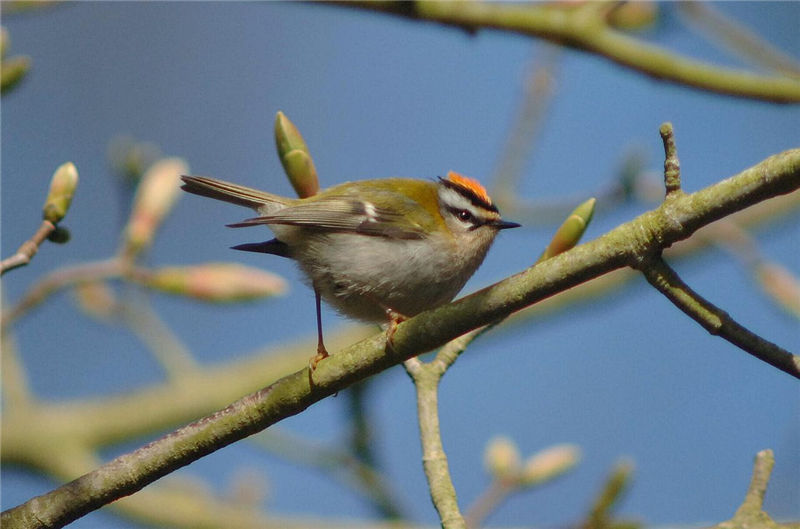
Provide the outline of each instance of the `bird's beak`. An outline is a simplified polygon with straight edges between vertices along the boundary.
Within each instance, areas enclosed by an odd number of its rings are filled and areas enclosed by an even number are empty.
[[[516,228],[521,226],[521,224],[514,222],[506,221],[499,219],[489,224],[499,230],[505,229]]]

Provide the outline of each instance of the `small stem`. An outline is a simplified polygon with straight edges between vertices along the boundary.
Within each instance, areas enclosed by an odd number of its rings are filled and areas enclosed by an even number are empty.
[[[531,61],[530,72],[524,84],[520,108],[514,113],[516,117],[504,145],[502,153],[493,174],[493,189],[491,193],[503,206],[504,212],[517,205],[519,184],[525,166],[552,102],[559,63],[562,53],[561,47],[547,46],[542,54],[536,54]]]
[[[15,254],[10,257],[0,261],[0,275],[4,274],[8,271],[20,267],[28,265],[38,251],[40,245],[55,231],[56,227],[51,221],[44,220],[32,238],[21,245]]]
[[[428,483],[432,500],[441,520],[442,528],[447,529],[455,528],[466,529],[466,524],[458,506],[456,492],[452,482],[446,455],[442,444],[438,413],[438,384],[441,379],[441,375],[436,368],[429,364],[423,366],[423,370],[412,376],[416,387],[417,395],[419,423],[423,454],[423,465]]]
[[[774,456],[772,450],[767,449],[761,451],[756,454],[751,481],[744,501],[737,512],[737,514],[743,510],[762,510],[763,501],[774,464]]]
[[[764,39],[746,27],[737,23],[712,6],[705,2],[681,2],[676,5],[685,16],[701,30],[700,35],[704,37],[716,37],[724,47],[734,51],[742,58],[761,68],[766,67],[788,76],[800,77],[800,65],[789,55],[774,47]]]
[[[353,472],[354,476],[359,479],[363,488],[369,490],[370,496],[373,500],[373,506],[384,519],[393,520],[401,520],[404,516],[390,489],[386,486],[386,480],[382,478],[375,450],[375,434],[366,407],[370,394],[372,379],[365,379],[351,387],[347,393],[352,429],[349,442],[352,459],[356,460],[361,468],[361,472]]]
[[[667,122],[661,125],[660,130],[665,152],[664,173],[664,178],[667,198],[671,198],[676,193],[681,191],[681,180],[680,163],[677,155],[677,151],[672,124]]]
[[[497,508],[511,492],[512,488],[501,480],[495,479],[483,492],[468,510],[465,516],[466,524],[469,529],[475,529],[481,526],[491,512]]]
[[[423,464],[432,500],[441,520],[442,528],[449,528],[466,529],[467,525],[459,509],[456,492],[454,487],[441,437],[438,410],[438,388],[442,377],[453,364],[474,338],[480,335],[482,329],[477,329],[451,341],[444,345],[433,361],[425,363],[415,357],[404,362],[404,366],[415,385],[417,395],[419,427],[423,453]]]
[[[625,460],[621,460],[615,465],[599,493],[596,497],[589,514],[587,518],[580,527],[582,529],[595,529],[608,527],[613,515],[613,511],[618,505],[624,494],[628,490],[633,470],[633,463]]]
[[[17,348],[12,333],[5,331],[0,334],[0,363],[2,367],[0,371],[1,381],[4,403],[4,413],[9,414],[33,401],[33,396],[28,385],[27,373],[19,357]]]
[[[800,358],[775,344],[760,337],[739,324],[725,312],[703,298],[682,281],[675,271],[659,256],[648,261],[641,269],[650,284],[663,294],[682,311],[697,322],[711,334],[723,338],[748,353],[800,380]]]
[[[110,260],[87,263],[73,267],[59,269],[49,274],[28,290],[21,300],[11,308],[3,313],[0,326],[4,331],[11,324],[46,300],[52,294],[76,284],[121,276],[124,272],[124,266],[120,260],[115,258]]]

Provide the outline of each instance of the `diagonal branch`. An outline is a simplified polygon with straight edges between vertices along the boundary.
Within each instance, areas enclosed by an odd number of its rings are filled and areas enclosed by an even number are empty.
[[[718,308],[691,289],[664,260],[659,257],[650,261],[642,270],[649,283],[663,294],[682,311],[697,322],[711,334],[723,338],[748,353],[800,380],[800,357],[789,352],[779,346],[760,337],[738,323],[726,312]]]
[[[463,28],[470,32],[489,28],[519,33],[594,54],[653,78],[725,95],[781,103],[800,103],[800,82],[793,78],[777,76],[765,76],[717,66],[688,58],[628,36],[610,27],[605,19],[609,6],[598,2],[590,2],[578,8],[572,9],[548,5],[512,4],[472,1],[468,2],[443,2],[432,0],[418,0],[414,2],[329,2],[333,6],[354,7]]]
[[[4,528],[25,527],[60,527],[112,501],[135,492],[163,476],[223,447],[266,428],[359,381],[415,356],[442,346],[452,339],[596,277],[626,266],[635,266],[678,241],[688,238],[700,228],[727,215],[768,199],[800,189],[800,148],[773,156],[736,176],[689,195],[676,196],[662,206],[618,227],[600,238],[577,247],[453,303],[421,314],[399,325],[393,337],[392,352],[385,351],[385,333],[381,333],[346,348],[320,364],[311,378],[308,369],[289,375],[211,415],[165,436],[133,452],[121,456],[86,475],[3,513],[0,519]]]

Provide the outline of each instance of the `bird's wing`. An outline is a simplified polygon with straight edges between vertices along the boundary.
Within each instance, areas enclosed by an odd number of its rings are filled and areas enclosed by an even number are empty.
[[[229,227],[244,227],[273,224],[290,225],[337,232],[353,233],[402,239],[419,239],[424,237],[425,231],[422,226],[408,220],[408,215],[378,207],[367,201],[346,197],[337,197],[328,199],[292,205],[273,214],[249,219],[241,222],[229,225]]]

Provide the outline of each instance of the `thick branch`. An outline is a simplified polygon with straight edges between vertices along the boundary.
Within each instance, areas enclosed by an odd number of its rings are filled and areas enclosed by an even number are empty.
[[[567,9],[543,5],[507,4],[484,2],[447,2],[419,0],[415,2],[331,2],[332,5],[356,7],[459,27],[472,31],[489,28],[519,33],[594,54],[654,78],[699,89],[731,96],[781,103],[800,103],[800,81],[785,77],[769,77],[712,65],[677,55],[614,30],[605,23],[603,8],[590,5],[583,9]]]
[[[772,197],[788,193],[800,187],[800,148],[773,156],[736,176],[690,195],[680,196],[595,240],[578,247],[453,303],[421,314],[399,325],[393,337],[392,352],[385,352],[385,334],[381,333],[344,349],[320,364],[311,378],[308,369],[290,375],[218,412],[176,431],[133,452],[121,456],[88,474],[2,514],[3,527],[60,527],[114,500],[137,491],[161,477],[208,454],[302,411],[314,403],[363,379],[417,355],[441,346],[458,336],[610,271],[637,263],[678,241],[687,238],[698,229],[727,215]]]

